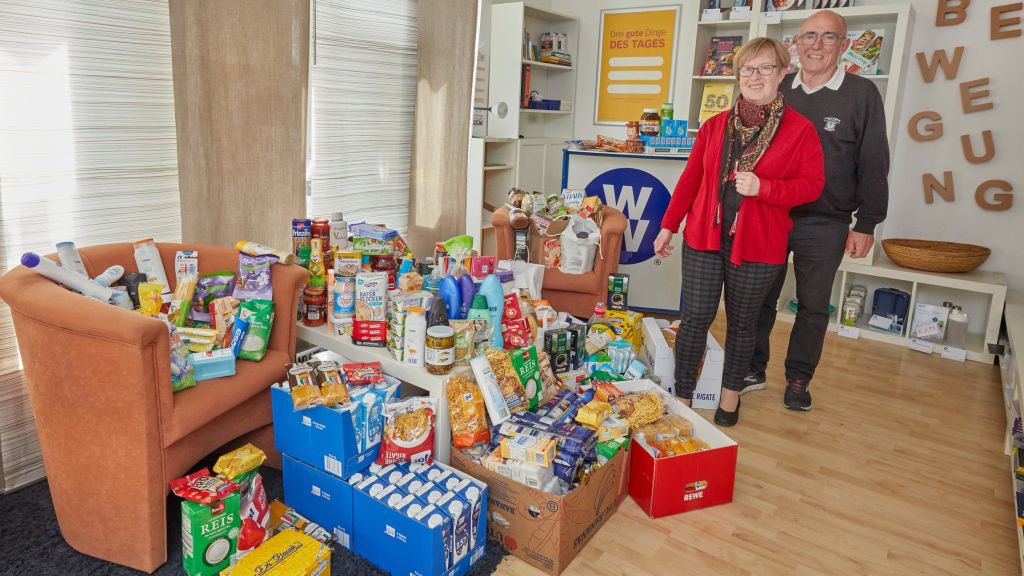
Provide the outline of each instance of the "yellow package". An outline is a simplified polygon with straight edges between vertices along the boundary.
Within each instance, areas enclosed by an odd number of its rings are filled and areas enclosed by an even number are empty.
[[[610,417],[603,421],[597,430],[598,434],[598,442],[602,443],[626,437],[629,432],[629,426],[627,422],[615,417]]]
[[[610,405],[606,402],[598,400],[594,400],[580,408],[575,418],[576,422],[592,429],[597,429],[610,416],[611,410]]]
[[[229,479],[235,478],[255,469],[261,465],[266,459],[266,455],[262,450],[250,443],[219,457],[213,468],[214,472],[220,474]]]
[[[642,337],[642,326],[643,314],[635,311],[626,311],[608,310],[605,314],[606,319],[615,329],[621,338],[628,341],[633,345],[635,350],[640,350],[643,344]]]
[[[184,326],[188,318],[188,314],[192,304],[193,295],[197,284],[198,276],[194,274],[189,274],[180,278],[174,292],[168,311],[168,319],[178,327]]]
[[[697,438],[691,438],[690,441],[696,451],[702,451],[711,449],[710,445],[705,441],[701,439]]]
[[[163,285],[154,283],[140,283],[138,289],[140,306],[139,311],[143,314],[149,316],[157,316],[160,312],[163,303],[162,296]]]
[[[304,534],[292,529],[285,529],[241,559],[236,565],[221,572],[219,576],[264,576],[268,575],[309,576],[330,573],[330,549],[328,545],[323,544]]]

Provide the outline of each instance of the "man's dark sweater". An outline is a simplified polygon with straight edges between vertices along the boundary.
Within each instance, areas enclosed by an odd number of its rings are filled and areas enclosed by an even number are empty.
[[[812,94],[807,94],[802,87],[792,88],[795,72],[786,76],[779,87],[787,104],[806,117],[814,124],[821,140],[825,163],[825,186],[820,198],[814,202],[791,209],[791,217],[816,215],[851,223],[851,214],[856,213],[857,222],[852,230],[867,234],[873,234],[875,226],[886,218],[888,203],[888,186],[889,154],[883,101],[872,81],[847,72],[838,91],[823,87]]]

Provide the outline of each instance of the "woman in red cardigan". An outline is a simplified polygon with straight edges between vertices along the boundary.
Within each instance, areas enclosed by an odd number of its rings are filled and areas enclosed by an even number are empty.
[[[779,42],[765,38],[754,38],[742,47],[734,61],[741,94],[733,108],[709,119],[701,126],[687,164],[676,186],[653,247],[660,257],[668,257],[673,252],[672,238],[685,217],[682,284],[683,307],[680,328],[676,338],[676,393],[685,401],[692,399],[698,369],[706,347],[706,334],[717,313],[724,284],[727,327],[723,389],[714,422],[725,427],[737,424],[739,413],[739,395],[754,347],[759,309],[786,258],[790,208],[816,200],[824,186],[823,156],[819,139],[811,122],[787,106],[778,90],[791,56]]]

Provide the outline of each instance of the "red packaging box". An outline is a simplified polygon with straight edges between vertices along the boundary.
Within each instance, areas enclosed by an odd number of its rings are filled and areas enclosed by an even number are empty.
[[[494,272],[497,264],[497,257],[495,256],[472,257],[470,272],[472,277],[481,279]]]
[[[527,318],[521,318],[502,323],[502,335],[505,349],[509,349],[522,348],[530,345],[530,337],[531,333],[529,324]]]
[[[504,295],[504,304],[501,322],[503,325],[522,318],[522,314],[519,299],[517,294],[515,292]]]
[[[693,437],[703,440],[711,447],[707,450],[671,457],[656,459],[642,438],[634,437],[631,443],[629,494],[650,517],[657,518],[731,502],[733,497],[738,444],[698,414],[649,380],[615,383],[624,392],[652,391],[659,394],[669,411],[685,418],[693,424]]]

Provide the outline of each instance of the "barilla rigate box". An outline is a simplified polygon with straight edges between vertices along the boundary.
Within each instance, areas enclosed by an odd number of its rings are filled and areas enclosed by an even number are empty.
[[[565,570],[601,527],[614,513],[626,495],[629,482],[629,450],[623,449],[606,464],[598,469],[588,483],[563,496],[533,489],[484,468],[458,450],[452,450],[453,466],[484,482],[488,487],[488,535],[492,540],[501,542],[508,552],[551,576],[556,576]]]
[[[352,418],[353,403],[331,408],[320,406],[310,409],[295,411],[289,392],[276,385],[271,388],[275,446],[280,451],[304,463],[344,479],[368,467],[376,458],[380,447],[379,443],[366,451],[358,452]]]
[[[284,499],[287,504],[301,514],[330,532],[339,545],[351,549],[354,532],[352,505],[352,487],[346,481],[296,460],[287,454],[282,454],[282,468],[284,487]]]
[[[355,526],[354,552],[391,574],[415,576],[463,576],[485,553],[487,526],[487,516],[482,507],[487,498],[487,485],[473,477],[468,485],[463,484],[459,490],[449,491],[433,505],[412,495],[406,495],[405,501],[411,503],[400,507],[391,507],[386,496],[382,498],[383,491],[371,489],[374,484],[383,483],[380,479],[371,482],[362,489],[353,488],[353,517],[359,519]],[[389,494],[402,490],[390,484]],[[448,468],[435,462],[433,467]],[[455,474],[465,477],[464,473],[452,470]],[[477,493],[466,489],[476,487]]]
[[[647,366],[650,374],[657,376],[660,386],[671,395],[675,396],[675,379],[674,374],[675,366],[674,351],[665,338],[658,320],[649,317],[642,320],[643,338],[643,350],[639,355]],[[710,332],[707,335],[707,344],[701,370],[698,376],[698,381],[692,401],[693,408],[701,409],[716,409],[719,403],[724,365],[724,350]]]
[[[240,504],[240,495],[236,492],[226,498],[209,506],[189,501],[181,501],[183,557],[183,569],[188,576],[209,576],[216,575],[229,566],[231,557],[235,553],[241,525]]]
[[[624,392],[653,391],[660,394],[668,410],[689,420],[693,425],[693,436],[709,443],[709,450],[665,458],[656,459],[643,442],[633,437],[631,450],[629,494],[650,517],[657,518],[731,502],[733,498],[738,444],[691,409],[648,379],[615,383]]]

